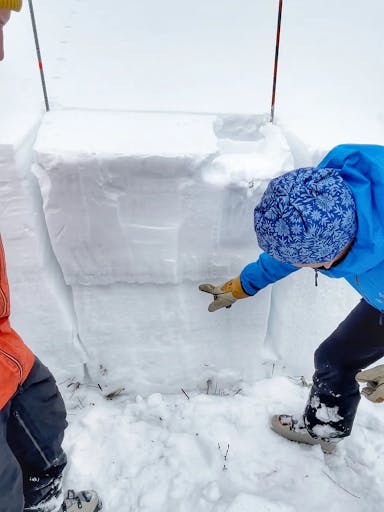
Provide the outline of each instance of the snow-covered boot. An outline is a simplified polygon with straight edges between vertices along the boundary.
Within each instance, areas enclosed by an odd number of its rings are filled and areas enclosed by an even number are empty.
[[[59,512],[96,512],[102,509],[102,503],[96,492],[91,490],[85,490],[78,492],[72,490],[68,490],[67,494],[61,507]]]
[[[310,445],[320,445],[322,450],[326,455],[334,452],[336,448],[336,445],[339,439],[325,439],[315,438],[310,435],[305,426],[303,418],[298,419],[291,415],[281,414],[283,415],[274,415],[271,420],[271,429],[281,436],[289,440]]]

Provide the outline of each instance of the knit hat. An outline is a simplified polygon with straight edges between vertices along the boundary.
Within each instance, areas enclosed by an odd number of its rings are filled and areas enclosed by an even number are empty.
[[[356,208],[352,193],[341,177],[337,170],[329,168],[300,168],[271,180],[260,202],[254,210],[254,224],[259,246],[273,257],[283,262],[305,264],[327,262],[335,258],[355,236],[357,229]]]

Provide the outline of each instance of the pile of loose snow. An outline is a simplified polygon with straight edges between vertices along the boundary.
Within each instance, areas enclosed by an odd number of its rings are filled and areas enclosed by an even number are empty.
[[[122,394],[111,401],[105,401],[97,387],[76,387],[75,383],[67,382],[62,385],[68,403],[70,424],[65,443],[71,461],[65,483],[66,487],[94,487],[102,495],[106,510],[123,510],[128,512],[292,512],[306,510],[312,512],[342,512],[381,512],[384,495],[382,481],[384,473],[381,461],[384,454],[382,439],[384,431],[381,419],[382,411],[365,401],[361,405],[353,435],[338,446],[337,454],[324,456],[319,447],[309,447],[286,441],[269,430],[268,422],[271,414],[285,412],[301,413],[308,391],[299,380],[279,377],[261,381],[241,388],[226,388],[218,382],[211,382],[200,392],[165,396],[157,393],[145,398]]]

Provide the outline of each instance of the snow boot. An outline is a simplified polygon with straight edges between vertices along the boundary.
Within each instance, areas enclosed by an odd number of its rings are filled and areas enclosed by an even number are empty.
[[[96,512],[102,509],[102,503],[96,492],[91,490],[85,490],[78,492],[72,490],[68,490],[67,494],[61,507],[58,512]]]
[[[315,438],[310,435],[305,426],[303,418],[296,419],[293,415],[275,415],[272,417],[270,426],[273,431],[283,437],[289,440],[310,445],[320,445],[323,453],[330,454],[334,452],[336,448],[336,445],[339,439],[327,439]]]

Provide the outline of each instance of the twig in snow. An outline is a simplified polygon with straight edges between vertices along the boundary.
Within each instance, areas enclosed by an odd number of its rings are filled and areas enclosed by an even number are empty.
[[[289,376],[288,378],[295,383],[300,386],[305,387],[311,387],[312,384],[308,382],[307,381],[304,376]]]
[[[222,454],[220,443],[218,443],[218,448],[220,452],[223,456],[225,462],[226,462],[230,446],[228,442],[227,447],[227,449],[225,455]],[[228,469],[226,465],[224,462],[223,469],[222,467],[223,471],[226,471]]]
[[[73,376],[72,378],[68,378],[63,381],[59,382],[58,384],[59,386],[64,384],[68,381],[70,381],[68,380],[72,381],[74,380]]]
[[[82,383],[73,381],[67,385],[67,388],[70,388],[72,392],[70,398],[72,399],[76,391],[81,387],[81,384]]]
[[[360,496],[358,496],[354,494],[342,486],[326,472],[323,470],[322,469],[322,473],[326,475],[330,480],[340,488],[342,489],[349,494],[354,497],[360,499]]]
[[[228,442],[226,453],[224,457],[225,462],[227,460],[227,456],[229,451],[230,446]]]
[[[185,392],[183,388],[181,388],[182,391],[189,401],[190,398],[186,392]]]
[[[108,400],[112,400],[121,394],[125,389],[124,387],[120,387],[115,390],[111,392],[106,395],[104,395],[104,399],[105,398]]]
[[[209,379],[207,381],[207,388],[206,393],[208,396],[211,387],[212,385],[212,381],[213,380]]]
[[[80,388],[81,384],[82,383],[78,382],[73,381],[71,382],[67,385],[67,388],[71,388],[72,386],[72,390],[75,391]]]
[[[108,369],[106,368],[101,364],[99,366],[99,372],[101,376],[106,376],[108,373]]]

